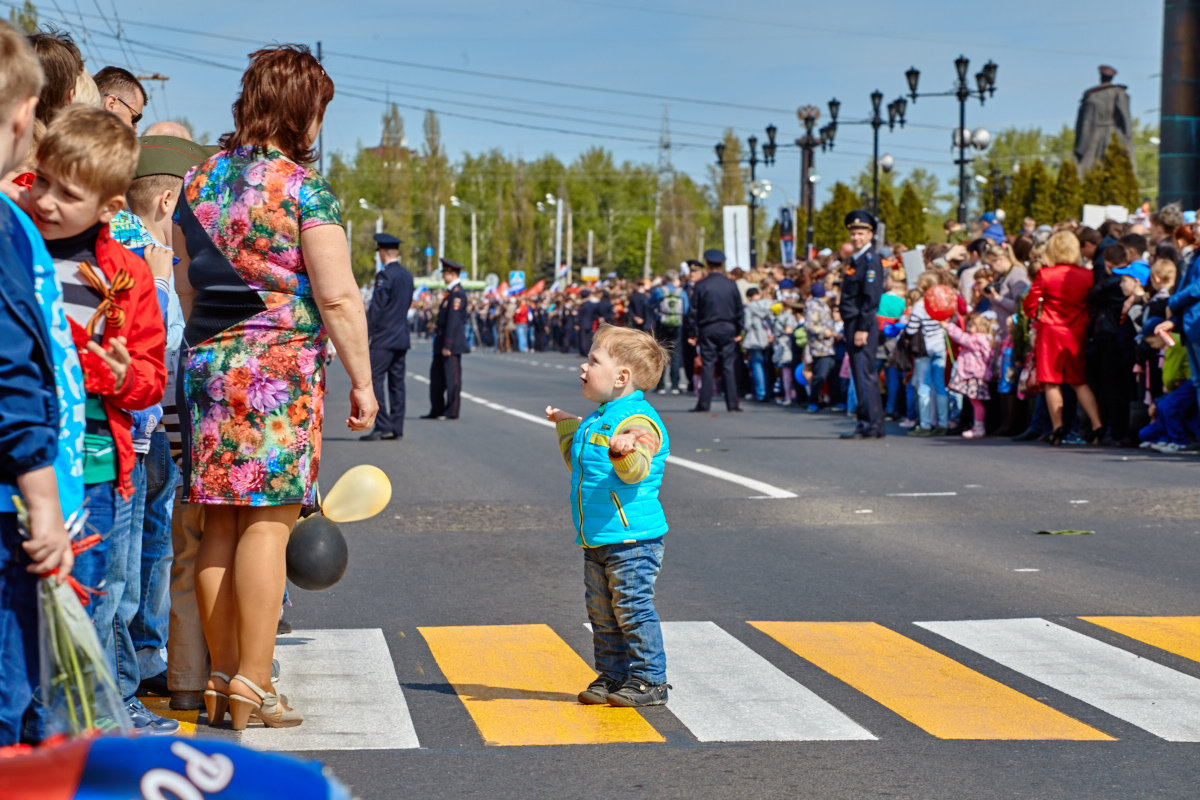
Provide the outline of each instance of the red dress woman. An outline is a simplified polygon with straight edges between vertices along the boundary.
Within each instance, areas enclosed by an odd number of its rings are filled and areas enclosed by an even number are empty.
[[[1044,385],[1047,405],[1054,428],[1050,444],[1061,444],[1065,434],[1062,425],[1062,384],[1071,385],[1091,422],[1091,431],[1082,436],[1086,442],[1093,442],[1102,426],[1095,397],[1086,383],[1084,353],[1089,319],[1087,295],[1093,284],[1092,272],[1080,266],[1081,256],[1078,241],[1074,234],[1064,231],[1052,236],[1047,246],[1047,257],[1052,265],[1038,271],[1023,302],[1025,313],[1036,325],[1036,362],[1037,380]]]

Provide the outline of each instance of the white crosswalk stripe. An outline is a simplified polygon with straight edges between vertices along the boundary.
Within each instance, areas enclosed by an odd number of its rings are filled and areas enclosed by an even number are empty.
[[[278,639],[275,651],[281,667],[281,689],[306,718],[300,727],[286,729],[248,728],[242,733],[241,742],[256,749],[299,751],[412,749],[420,746],[382,629],[335,629],[331,630],[302,630]]]
[[[939,622],[923,622],[918,625],[979,653],[1005,666],[1169,741],[1200,742],[1200,680],[1168,668],[1044,619],[1022,619]]]
[[[872,740],[876,737],[712,622],[665,622],[662,627],[671,685],[668,708],[700,741],[797,741]]]

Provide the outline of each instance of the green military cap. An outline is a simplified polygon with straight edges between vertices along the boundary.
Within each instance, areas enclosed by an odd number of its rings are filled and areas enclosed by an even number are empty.
[[[185,177],[187,171],[204,161],[220,148],[203,146],[179,137],[158,135],[139,137],[140,151],[136,174],[137,178],[160,174],[170,175],[181,178]]]

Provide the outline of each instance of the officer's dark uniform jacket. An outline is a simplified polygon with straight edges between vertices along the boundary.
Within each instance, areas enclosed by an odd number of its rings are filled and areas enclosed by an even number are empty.
[[[457,283],[445,293],[440,305],[435,327],[434,352],[439,355],[442,349],[449,349],[452,355],[460,355],[468,351],[466,332],[467,316],[467,295],[461,284]]]
[[[412,301],[414,285],[413,275],[397,261],[392,261],[378,274],[367,315],[369,342],[371,349],[404,350],[410,349],[410,334],[407,317]]]
[[[727,323],[736,329],[740,329],[743,307],[742,297],[736,283],[718,272],[711,273],[696,284],[686,322],[688,331],[694,335],[698,334],[707,326],[718,323]]]
[[[885,282],[884,269],[873,245],[868,245],[865,251],[854,256],[849,267],[844,271],[839,309],[843,321],[845,338],[850,342],[854,332],[863,331],[870,333],[878,330],[877,313]]]

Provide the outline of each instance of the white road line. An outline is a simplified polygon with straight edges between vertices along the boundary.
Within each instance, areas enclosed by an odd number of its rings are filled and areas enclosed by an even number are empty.
[[[298,630],[277,640],[275,652],[281,668],[280,690],[287,695],[291,704],[304,714],[302,726],[288,729],[249,728],[242,733],[241,742],[256,749],[298,751],[321,750],[377,750],[412,749],[420,746],[382,629]]]
[[[711,621],[697,622],[664,622],[662,627],[668,667],[668,679],[671,685],[668,709],[701,741],[804,741],[875,740],[875,736]]]
[[[923,492],[901,493],[889,493],[885,496],[892,497],[950,497],[957,496],[957,492],[953,491],[947,492]]]
[[[789,499],[798,497],[796,493],[751,478],[674,455],[670,455],[667,460],[668,464],[688,469],[751,489],[759,493],[759,498]],[[555,427],[553,423],[541,416],[536,415],[498,404],[472,394],[462,392],[461,397],[467,400],[518,418],[544,426]],[[427,384],[428,379],[411,373],[408,376]]]
[[[1200,742],[1200,680],[1194,678],[1067,628],[1039,618],[1022,619],[940,622],[920,622],[916,624],[981,654],[1005,666],[1169,741]]]

